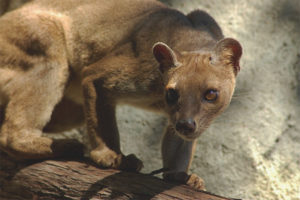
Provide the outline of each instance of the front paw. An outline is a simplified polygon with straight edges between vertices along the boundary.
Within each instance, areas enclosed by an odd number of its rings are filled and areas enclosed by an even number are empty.
[[[195,174],[188,175],[186,172],[168,172],[163,175],[163,178],[168,181],[172,181],[185,184],[190,186],[195,189],[200,190],[205,190],[204,182],[200,177]]]
[[[204,180],[197,175],[193,173],[194,174],[189,175],[189,177],[186,183],[188,185],[198,190],[207,190],[205,189]]]
[[[114,151],[111,150],[107,148],[105,148],[100,150],[96,149],[92,151],[91,150],[90,156],[92,160],[100,166],[104,168],[109,168],[118,169],[126,171],[138,172],[142,169],[143,165],[142,161],[137,158],[134,154],[131,154],[127,156],[121,155],[123,154],[118,154]]]
[[[114,151],[111,150],[107,148],[102,148],[104,149],[95,149],[90,152],[90,157],[95,163],[101,167],[106,168],[108,168],[119,169],[122,159],[122,154],[118,154]]]

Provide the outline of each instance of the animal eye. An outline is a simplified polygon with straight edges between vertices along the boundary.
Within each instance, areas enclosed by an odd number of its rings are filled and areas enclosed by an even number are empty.
[[[178,92],[174,89],[168,89],[166,93],[166,101],[169,105],[174,104],[178,101],[179,97],[179,96]]]
[[[204,99],[209,102],[212,102],[216,101],[216,100],[218,97],[219,92],[217,90],[209,89],[211,90],[207,90],[204,96]]]

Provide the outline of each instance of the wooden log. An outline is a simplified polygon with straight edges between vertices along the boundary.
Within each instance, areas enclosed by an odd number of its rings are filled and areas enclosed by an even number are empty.
[[[3,154],[0,154],[0,199],[4,200],[45,199],[60,199],[69,200],[78,199],[82,200],[93,199],[119,199],[123,200],[136,199],[146,200],[155,199],[165,200],[176,199],[195,200],[193,199],[206,200],[229,200],[229,198],[225,198],[202,191],[198,191],[188,186],[166,182],[156,177],[145,174],[125,172],[109,169],[99,169],[92,163],[87,160],[49,160],[33,163],[16,163]]]

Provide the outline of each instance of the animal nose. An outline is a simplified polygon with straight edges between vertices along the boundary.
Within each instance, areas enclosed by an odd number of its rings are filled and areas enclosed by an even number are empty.
[[[192,119],[181,119],[183,120],[179,120],[176,124],[176,130],[181,133],[192,133],[194,132],[196,128],[196,124],[194,120]]]

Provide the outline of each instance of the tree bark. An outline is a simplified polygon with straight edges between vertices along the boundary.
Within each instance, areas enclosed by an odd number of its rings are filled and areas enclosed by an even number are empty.
[[[174,199],[181,199],[190,200],[194,199],[205,200],[228,200],[230,199],[218,196],[202,191],[198,191],[185,185],[182,185],[166,182],[156,177],[145,174],[125,172],[109,169],[106,170],[97,168],[90,162],[86,160],[48,160],[40,162],[30,163],[16,163],[4,154],[0,154],[0,200],[49,199],[78,199],[82,200],[89,199],[119,199],[123,200],[134,199],[148,200],[153,199],[167,200]]]

